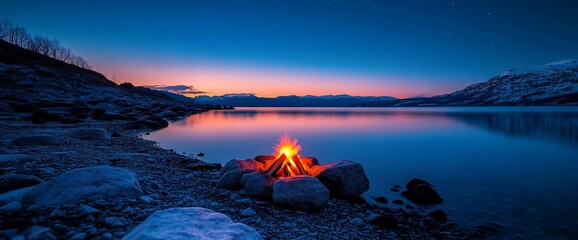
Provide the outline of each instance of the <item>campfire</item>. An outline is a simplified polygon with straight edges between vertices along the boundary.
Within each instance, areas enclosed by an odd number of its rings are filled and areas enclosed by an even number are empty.
[[[226,163],[219,172],[219,178],[215,187],[233,190],[239,190],[240,195],[258,198],[271,198],[275,204],[291,207],[307,211],[324,206],[329,200],[330,195],[338,197],[356,197],[368,190],[369,182],[361,164],[346,160],[324,164],[320,164],[315,157],[300,156],[301,147],[296,140],[284,135],[274,147],[275,151],[272,155],[259,155],[253,158],[242,160],[233,159]]]
[[[291,139],[288,135],[283,135],[279,140],[278,144],[274,147],[275,149],[274,156],[277,156],[277,158],[269,168],[267,169],[266,174],[272,177],[286,177],[302,175],[307,175],[308,173],[304,166],[308,166],[301,162],[299,154],[301,147],[298,143],[296,139]]]

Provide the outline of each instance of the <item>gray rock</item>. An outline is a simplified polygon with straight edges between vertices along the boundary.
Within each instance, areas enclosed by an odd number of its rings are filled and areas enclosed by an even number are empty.
[[[31,191],[34,187],[26,187],[28,188],[23,188],[0,194],[0,206],[2,206],[9,203],[14,201],[18,202],[22,202],[23,197],[27,192]]]
[[[70,137],[85,140],[110,140],[110,136],[106,130],[99,128],[78,128],[71,130],[69,133]]]
[[[251,208],[247,208],[241,211],[241,216],[246,217],[252,216],[256,215],[256,211],[253,209]]]
[[[45,227],[35,225],[33,226],[32,226],[30,230],[27,238],[29,240],[39,240],[52,239],[56,239],[56,238],[53,234],[53,233],[52,229]]]
[[[265,172],[259,171],[245,174],[241,177],[241,188],[240,193],[247,196],[254,197],[268,197],[272,195],[273,189],[272,185],[275,181],[274,177],[268,176]]]
[[[80,212],[80,214],[84,216],[94,214],[99,212],[99,210],[91,206],[83,204],[81,204],[79,208]]]
[[[26,240],[26,236],[22,235],[19,235],[12,237],[11,240]]]
[[[13,145],[24,146],[34,146],[49,145],[53,145],[58,143],[56,137],[49,135],[43,135],[37,134],[39,135],[30,135],[17,137],[11,141],[12,146]]]
[[[280,205],[289,206],[293,208],[307,211],[319,208],[325,205],[329,200],[329,190],[316,178],[309,176],[295,176],[277,180],[273,185],[273,193],[272,195],[274,203]]]
[[[115,104],[110,103],[106,102],[101,102],[94,106],[94,108],[103,109],[107,111],[105,112],[121,112],[125,110],[121,107]]]
[[[430,183],[424,180],[415,178],[408,182],[406,186],[407,190],[400,194],[405,197],[411,201],[418,204],[438,204],[443,202],[443,200],[437,191],[433,187]]]
[[[0,154],[0,163],[7,162],[15,161],[25,159],[29,159],[30,157],[30,155],[20,154]]]
[[[69,239],[71,240],[82,240],[86,238],[87,236],[87,234],[83,232],[79,233],[78,233],[74,235]]]
[[[172,119],[177,117],[177,114],[174,112],[170,110],[166,110],[160,113],[159,114],[160,117],[165,118]]]
[[[235,203],[244,204],[251,204],[253,203],[251,199],[247,198],[238,198],[240,199],[236,199],[235,202]]]
[[[150,204],[153,200],[154,199],[149,196],[140,196],[139,199],[141,201],[148,204],[149,202]]]
[[[167,240],[180,239],[237,239],[241,240],[262,239],[259,233],[253,229],[241,223],[235,223],[226,215],[203,208],[193,207],[195,208],[176,208],[158,211],[153,214],[135,228],[122,239],[127,240],[142,240],[163,239]]]
[[[76,204],[82,201],[106,198],[133,197],[140,196],[142,192],[141,188],[134,174],[133,173],[121,168],[106,166],[91,167],[75,169],[61,175],[51,180],[38,185],[34,187],[29,191],[24,194],[23,201],[26,205],[35,204],[41,206],[56,206],[68,204]]]
[[[20,174],[16,174],[10,173],[11,174],[6,174],[0,177],[0,193],[8,192],[13,190],[36,185],[42,182],[42,180],[35,176],[31,175]]]
[[[119,217],[106,217],[105,219],[105,223],[107,226],[114,227],[123,227],[129,225],[129,223],[126,219]]]
[[[219,172],[219,177],[221,177],[227,173],[228,172],[236,170],[240,170],[249,169],[255,171],[260,170],[264,170],[264,165],[261,163],[255,160],[251,159],[243,160],[238,160],[235,159],[228,161],[222,168]]]
[[[366,192],[369,188],[369,181],[362,166],[358,163],[346,160],[338,162],[314,166],[309,170],[309,174],[319,179],[330,191],[332,195],[343,197],[354,197]]]
[[[364,223],[362,219],[360,218],[356,218],[352,219],[349,221],[352,225],[357,226],[365,225],[364,224]]]
[[[57,208],[55,209],[50,213],[49,218],[57,217],[61,217],[65,216],[65,214],[61,209]]]
[[[0,214],[13,213],[20,211],[22,208],[23,207],[21,203],[16,201],[13,201],[1,207],[0,208]]]
[[[241,179],[245,174],[250,173],[255,171],[256,170],[248,169],[243,169],[241,170],[236,170],[230,171],[225,174],[219,178],[219,180],[216,185],[218,188],[222,188],[226,189],[235,190],[239,189],[241,186]]]
[[[5,229],[7,230],[0,231],[0,236],[4,236],[5,238],[10,239],[14,237],[18,234],[18,229]]]

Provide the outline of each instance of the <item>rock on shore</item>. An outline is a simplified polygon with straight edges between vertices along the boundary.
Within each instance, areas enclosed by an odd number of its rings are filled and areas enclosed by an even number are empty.
[[[47,182],[41,184],[34,187],[24,195],[23,201],[26,205],[51,206],[56,206],[68,204],[76,204],[83,201],[100,198],[108,199],[112,198],[133,197],[143,194],[141,188],[134,174],[124,169],[115,167],[105,166],[97,166],[72,170]]]

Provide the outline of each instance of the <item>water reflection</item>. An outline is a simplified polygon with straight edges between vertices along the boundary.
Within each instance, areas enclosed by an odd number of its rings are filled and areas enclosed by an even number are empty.
[[[570,144],[578,145],[578,107],[547,107],[514,108],[501,107],[499,108],[396,108],[392,109],[374,108],[259,108],[241,109],[233,111],[216,111],[207,113],[211,116],[192,117],[185,121],[173,123],[177,125],[207,124],[223,126],[234,120],[242,119],[248,121],[254,121],[258,119],[261,125],[253,131],[266,130],[267,122],[273,123],[275,128],[278,128],[278,122],[284,119],[307,119],[307,122],[299,121],[290,124],[303,128],[326,129],[334,125],[327,120],[334,120],[341,124],[344,120],[349,119],[348,123],[354,123],[356,119],[363,121],[364,127],[370,129],[376,125],[385,126],[373,120],[378,119],[396,127],[403,127],[404,123],[411,122],[417,118],[438,118],[463,122],[467,124],[514,137],[529,137],[547,140],[553,140]],[[396,120],[395,124],[390,120]],[[250,128],[255,126],[245,126]]]
[[[505,226],[504,235],[528,239],[578,236],[578,210],[574,206],[578,199],[575,187],[578,183],[578,163],[575,159],[578,154],[578,107],[515,107],[475,108],[243,108],[233,111],[213,111],[193,116],[177,122],[171,123],[169,127],[150,134],[146,138],[159,141],[161,146],[182,152],[193,153],[203,152],[205,161],[224,163],[233,158],[242,159],[273,152],[273,145],[284,132],[297,139],[303,147],[302,154],[316,157],[323,163],[347,159],[362,163],[370,181],[370,190],[363,196],[384,196],[392,200],[400,197],[398,193],[389,192],[389,188],[395,184],[403,184],[413,177],[424,178],[435,184],[444,198],[444,203],[438,207],[445,210],[450,218],[466,226],[474,226],[492,221]]]

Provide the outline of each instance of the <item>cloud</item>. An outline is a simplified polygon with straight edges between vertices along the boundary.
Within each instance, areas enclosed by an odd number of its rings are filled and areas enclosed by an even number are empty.
[[[142,87],[145,87],[156,90],[166,91],[171,92],[176,94],[185,95],[185,94],[190,95],[202,94],[206,94],[208,92],[198,90],[193,87],[194,86],[180,85],[174,85],[170,86],[164,85],[146,85]]]

